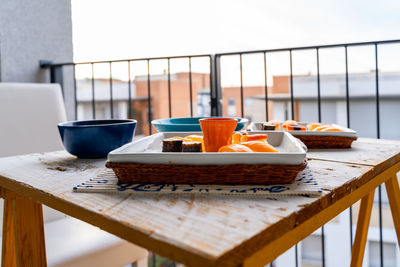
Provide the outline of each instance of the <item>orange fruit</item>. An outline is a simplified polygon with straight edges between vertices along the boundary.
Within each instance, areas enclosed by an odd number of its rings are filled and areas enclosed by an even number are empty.
[[[254,152],[251,149],[246,146],[239,144],[229,144],[231,145],[226,145],[219,148],[218,152]]]
[[[203,136],[197,135],[191,135],[187,136],[183,139],[186,141],[192,141],[203,142]]]
[[[239,132],[237,132],[233,134],[232,137],[232,143],[235,144],[239,144],[241,143],[241,139],[243,135]]]
[[[265,142],[255,141],[250,141],[246,142],[243,142],[242,145],[247,147],[251,149],[254,152],[279,152],[273,146]]]
[[[314,128],[313,132],[314,131],[322,131],[322,130],[327,128],[331,128],[331,127],[327,125],[324,125]]]
[[[241,137],[241,141],[243,142],[252,141],[266,141],[268,137],[268,135],[266,134],[256,134],[252,135],[244,135]]]
[[[323,124],[319,123],[308,123],[307,126],[307,130],[312,131],[316,128],[320,126],[323,126]]]
[[[332,131],[343,132],[343,130],[338,128],[331,127],[329,128],[325,128],[320,131]]]

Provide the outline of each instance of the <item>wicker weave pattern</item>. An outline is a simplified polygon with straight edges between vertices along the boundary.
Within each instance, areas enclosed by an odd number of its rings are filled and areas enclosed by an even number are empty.
[[[307,165],[307,161],[299,165],[267,165],[263,164],[257,165],[238,164],[232,165],[179,165],[157,164],[150,164],[106,162],[106,167],[113,169],[120,183],[151,184],[221,184],[241,185],[272,184],[283,184],[292,183],[295,179],[298,173],[302,171]]]
[[[350,148],[352,144],[353,141],[357,140],[357,137],[349,137],[327,136],[313,136],[311,135],[307,136],[299,135],[295,135],[295,137],[299,139],[309,148]]]

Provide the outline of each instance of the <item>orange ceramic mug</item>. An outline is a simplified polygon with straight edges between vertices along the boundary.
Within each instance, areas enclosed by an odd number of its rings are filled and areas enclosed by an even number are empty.
[[[219,148],[226,145],[230,143],[232,135],[237,125],[238,120],[231,118],[207,118],[199,120],[203,135],[205,150],[205,152],[218,152]]]

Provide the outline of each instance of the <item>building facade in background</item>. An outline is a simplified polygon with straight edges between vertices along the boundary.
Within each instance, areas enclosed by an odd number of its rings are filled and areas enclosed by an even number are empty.
[[[88,119],[93,117],[92,103],[94,94],[96,118],[105,118],[110,117],[112,107],[114,118],[124,118],[130,115],[142,123],[139,127],[141,133],[148,134],[148,118],[155,119],[172,117],[199,116],[210,116],[210,83],[209,74],[199,73],[192,73],[192,87],[190,88],[189,73],[183,73],[170,74],[170,83],[166,74],[152,75],[148,84],[147,76],[136,76],[130,87],[131,106],[129,108],[129,85],[127,81],[112,80],[113,107],[110,103],[111,92],[109,79],[96,79],[92,90],[91,79],[77,81],[78,119]],[[273,119],[281,121],[291,119],[290,88],[290,76],[273,76],[273,85],[267,88],[268,101],[266,106],[265,86],[248,86],[243,88],[243,101],[241,97],[240,87],[222,87],[222,98],[223,116],[240,117],[243,109],[243,116],[252,121],[264,121]],[[350,127],[358,132],[361,137],[376,137],[377,131],[376,117],[377,111],[375,80],[375,73],[349,74],[349,95]],[[392,139],[400,139],[400,104],[400,73],[379,73],[379,117],[381,138]],[[321,106],[321,120],[325,123],[336,123],[347,127],[346,83],[344,75],[320,75]],[[293,76],[294,119],[298,121],[318,121],[317,86],[317,77],[312,75]],[[149,111],[147,101],[149,92],[148,87],[150,83],[150,89],[151,109]]]
[[[351,128],[357,131],[359,136],[377,138],[377,113],[375,72],[367,73],[350,74],[348,80],[350,101],[349,102],[349,124]],[[400,107],[399,103],[400,97],[400,73],[387,73],[383,72],[379,74],[379,117],[381,138],[390,139],[400,139]],[[321,107],[321,120],[325,123],[336,123],[340,125],[347,126],[346,83],[345,75],[320,75]],[[295,110],[295,120],[307,122],[310,121],[318,121],[317,82],[316,75],[293,76],[293,95],[295,102],[294,106]],[[269,98],[273,104],[273,108],[272,115],[274,119],[282,121],[291,119],[290,88],[290,80],[288,76],[274,77],[274,83]],[[253,98],[254,110],[261,110],[265,105],[264,96],[258,96]],[[257,113],[253,111],[247,116],[254,117],[258,121]]]

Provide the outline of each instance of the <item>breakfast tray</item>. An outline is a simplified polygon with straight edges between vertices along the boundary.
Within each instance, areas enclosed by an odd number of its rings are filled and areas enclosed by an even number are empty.
[[[331,125],[338,128],[343,129],[343,132],[333,132],[311,131],[286,131],[294,136],[299,139],[310,149],[315,148],[321,149],[330,148],[351,148],[352,143],[357,140],[357,132],[351,129],[347,128],[334,124]],[[266,133],[271,131],[262,131],[262,123],[253,122],[250,126],[250,130],[260,133]],[[300,123],[298,124],[306,126],[308,123]]]
[[[194,133],[159,133],[129,144],[111,152],[106,163],[106,167],[111,168],[116,175],[120,183],[147,184],[208,184],[231,185],[246,185],[285,184],[292,183],[298,174],[307,166],[306,157],[306,152],[299,142],[288,133],[277,132],[270,134],[267,140],[281,152],[277,153],[185,153],[161,152],[161,145],[162,139],[177,136],[183,137]]]

